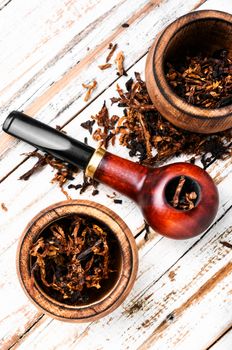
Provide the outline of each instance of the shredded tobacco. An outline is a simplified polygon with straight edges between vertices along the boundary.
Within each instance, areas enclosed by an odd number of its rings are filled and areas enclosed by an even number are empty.
[[[96,80],[92,80],[94,81],[90,84],[84,84],[83,82],[82,86],[86,89],[87,89],[86,96],[85,94],[84,101],[86,101],[87,102],[91,96],[92,93],[95,88],[96,90],[97,85],[97,81]]]
[[[114,203],[117,204],[122,204],[122,200],[120,199],[114,199]]]
[[[149,238],[150,231],[150,227],[146,221],[144,221],[144,225],[145,231],[144,239],[146,242]]]
[[[231,130],[226,131],[209,135],[189,132],[178,128],[162,117],[156,109],[149,97],[145,83],[141,78],[139,73],[135,73],[135,81],[132,77],[126,82],[126,92],[117,84],[118,97],[113,97],[110,99],[112,104],[117,103],[119,107],[123,107],[123,117],[113,116],[116,123],[113,125],[108,121],[111,120],[105,103],[99,113],[93,118],[96,120],[98,128],[93,133],[93,138],[106,148],[107,148],[110,142],[114,145],[117,137],[119,139],[119,143],[129,149],[129,154],[131,157],[138,156],[140,163],[150,166],[157,166],[171,158],[182,154],[191,155],[190,163],[194,163],[196,158],[199,158],[205,168],[216,159],[225,159],[231,156],[232,152],[232,138]]]
[[[114,53],[117,48],[117,43],[113,45],[114,44],[110,43],[108,49],[109,47],[110,51],[106,58],[106,63],[108,63],[112,57]]]
[[[56,159],[50,155],[45,154],[43,155],[37,151],[35,149],[35,151],[28,153],[24,154],[29,157],[34,157],[38,158],[38,160],[34,166],[28,171],[19,177],[20,180],[24,180],[27,181],[33,174],[42,169],[46,164],[50,165],[54,170],[55,168],[56,172],[52,180],[50,181],[53,183],[58,183],[59,186],[61,190],[67,198],[68,199],[72,199],[64,189],[63,187],[65,183],[69,180],[74,180],[74,178],[78,171],[78,168],[68,163],[63,162],[57,159]]]
[[[135,73],[135,79],[131,78],[126,82],[126,92],[117,84],[118,97],[113,97],[110,99],[112,104],[117,103],[119,107],[123,107],[123,116],[114,115],[110,117],[108,109],[105,102],[99,112],[89,120],[81,124],[83,128],[87,129],[92,136],[94,140],[99,141],[100,146],[108,147],[110,143],[114,146],[117,138],[121,145],[125,146],[129,151],[130,157],[137,156],[140,163],[149,166],[158,166],[170,158],[184,154],[191,156],[189,160],[193,164],[198,157],[205,168],[216,159],[226,159],[232,156],[232,134],[230,129],[226,131],[209,135],[189,132],[178,128],[162,117],[156,109],[149,97],[145,83],[141,78],[139,73]],[[78,170],[79,169],[57,160],[48,155],[43,155],[36,151],[26,154],[30,157],[37,157],[38,161],[29,171],[19,178],[27,181],[31,175],[48,164],[57,170],[57,172],[52,181],[57,182],[62,189],[67,180],[72,180]],[[88,179],[84,179],[83,184],[71,185],[71,188],[81,189],[81,193],[94,183]]]
[[[119,52],[118,53],[116,57],[115,62],[117,65],[117,70],[118,70],[117,74],[120,76],[124,75],[127,76],[127,74],[125,70],[123,65],[125,57],[124,56],[123,52],[121,51]]]
[[[95,120],[88,120],[85,122],[81,123],[81,125],[84,129],[88,130],[90,134],[92,134],[93,128],[93,126],[95,122]]]
[[[31,271],[32,285],[37,282],[46,293],[60,302],[73,305],[81,304],[91,302],[96,300],[109,290],[115,283],[119,272],[118,249],[116,238],[112,235],[111,231],[102,224],[87,217],[80,217],[75,215],[60,219],[48,226],[45,230],[34,243],[30,250],[31,262]]]
[[[8,209],[5,204],[5,203],[2,202],[1,205],[1,209],[6,212],[8,211]]]
[[[189,210],[194,208],[198,197],[196,192],[192,191],[189,193],[188,193],[185,191],[183,191],[184,183],[185,185],[186,180],[184,176],[181,176],[177,187],[173,198],[172,204],[175,208],[183,210]]]
[[[109,63],[106,63],[98,66],[101,70],[105,70],[111,67],[113,65]]]
[[[170,85],[178,95],[184,99],[189,103],[196,106],[207,108],[220,108],[232,104],[232,61],[228,56],[228,51],[224,49],[217,51],[210,57],[200,55],[193,57],[186,57],[183,63],[175,64],[168,63],[166,76]]]

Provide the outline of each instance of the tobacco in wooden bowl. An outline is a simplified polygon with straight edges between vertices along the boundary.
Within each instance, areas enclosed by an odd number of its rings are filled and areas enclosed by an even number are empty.
[[[186,130],[202,133],[212,133],[228,129],[232,127],[232,105],[230,101],[231,93],[231,66],[230,62],[232,58],[232,15],[223,12],[210,10],[203,10],[190,13],[178,19],[167,27],[157,38],[149,51],[146,64],[146,82],[149,94],[158,111],[166,118],[175,125]],[[194,105],[182,97],[187,91],[179,92],[171,86],[170,77],[170,67],[186,68],[186,60],[190,61],[197,57],[209,59],[217,59],[216,55],[223,50],[227,52],[228,64],[222,75],[228,76],[228,91],[225,95],[221,90],[218,100],[218,104],[214,104],[206,103]],[[216,91],[220,76],[215,76],[212,81],[215,85],[214,89],[209,90],[205,89],[206,93],[218,93],[220,88]],[[195,81],[194,89],[197,91],[197,85],[203,84],[203,80]],[[220,97],[222,102],[227,97],[227,104],[220,103]],[[181,84],[177,87],[181,90]],[[182,88],[185,89],[184,82]],[[205,67],[201,67],[203,71]]]
[[[26,293],[39,309],[55,318],[66,321],[81,322],[88,322],[105,316],[119,306],[129,293],[135,280],[138,266],[137,248],[133,237],[130,231],[123,221],[114,213],[106,207],[90,201],[73,200],[57,203],[43,210],[27,225],[18,248],[17,263],[18,274],[22,285]]]

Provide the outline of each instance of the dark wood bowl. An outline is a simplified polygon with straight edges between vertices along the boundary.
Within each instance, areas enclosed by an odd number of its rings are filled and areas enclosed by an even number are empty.
[[[109,209],[99,204],[85,200],[71,200],[57,203],[45,209],[32,219],[25,229],[18,247],[17,258],[17,270],[19,279],[24,290],[30,299],[40,311],[47,314],[52,317],[60,320],[72,322],[89,322],[100,318],[108,314],[118,307],[124,300],[127,296],[132,288],[137,274],[138,264],[138,258],[137,247],[133,235],[127,226],[119,216]],[[74,214],[90,217],[102,223],[109,228],[117,240],[121,260],[120,269],[116,283],[97,301],[79,306],[67,305],[56,300],[44,292],[36,281],[32,286],[31,277],[31,259],[29,253],[32,246],[35,241],[46,227],[55,221]]]
[[[179,127],[190,131],[202,133],[212,133],[228,129],[232,127],[232,104],[225,107],[211,109],[202,108],[191,105],[185,101],[174,92],[168,83],[165,76],[165,69],[166,63],[180,60],[188,54],[201,52],[203,54],[209,55],[218,50],[224,48],[229,51],[229,57],[232,57],[232,15],[223,12],[210,10],[203,10],[190,13],[178,19],[172,23],[159,35],[150,49],[147,59],[145,72],[147,88],[150,96],[158,111],[167,119],[175,125]]]

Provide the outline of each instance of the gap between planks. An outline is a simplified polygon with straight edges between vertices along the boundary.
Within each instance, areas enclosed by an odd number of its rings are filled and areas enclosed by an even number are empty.
[[[215,288],[216,285],[220,282],[232,272],[232,263],[230,262],[213,275],[204,285],[200,287],[198,291],[191,296],[186,302],[172,312],[172,322],[175,322],[175,318],[179,317],[183,312],[184,310],[188,308],[194,303],[195,303],[201,298]],[[152,344],[157,340],[168,327],[170,323],[170,319],[166,319],[156,328],[155,328],[152,334],[138,349],[139,350],[146,350],[150,348],[151,348]]]
[[[101,91],[88,102],[75,114],[71,117],[64,123],[61,125],[60,130],[64,128],[77,117],[83,112],[96,100],[107,90],[117,82],[122,77],[117,77]],[[27,156],[7,173],[7,174],[0,178],[0,184],[17,169],[25,162],[30,158]],[[127,72],[137,63],[141,60],[147,55],[148,51],[146,51],[143,55],[133,62],[125,71]],[[9,135],[4,133],[3,136],[6,140],[9,140],[9,142],[13,142],[17,145],[20,141]],[[66,105],[62,112],[66,109],[70,107],[71,103],[67,104],[69,105]],[[55,118],[56,120],[57,115],[52,119],[52,122]],[[24,113],[28,113],[26,110]],[[1,145],[0,143],[0,147],[1,149]],[[38,150],[37,148],[34,150]],[[61,113],[60,111],[59,114]]]
[[[1,11],[2,10],[14,0],[9,0],[5,2],[5,5],[3,0],[3,5],[1,5],[0,10]]]
[[[205,350],[209,350],[214,348],[214,346],[218,344],[223,338],[229,334],[232,329],[232,325],[230,326],[225,330],[224,330],[218,338],[212,342],[208,348]],[[226,350],[225,348],[224,350]]]
[[[200,2],[203,3],[205,1]],[[74,115],[74,117],[72,119],[76,117]],[[30,329],[29,328],[29,330],[30,330]],[[25,333],[24,332],[24,334],[25,334]]]
[[[111,42],[124,31],[124,28],[120,27],[106,39],[87,56],[80,62],[69,69],[62,77],[62,78],[53,84],[43,93],[26,108],[24,112],[30,115],[34,115],[53,97],[60,91],[69,84],[71,80],[75,78],[79,71],[82,71],[89,63],[93,61],[94,57],[104,50],[108,43]],[[131,24],[137,20],[141,17],[151,9],[160,5],[163,1],[158,0],[154,0],[149,2],[138,11],[130,18],[127,21],[128,24]],[[8,149],[13,143],[13,139],[7,135],[4,134],[0,136],[1,141],[0,146],[1,153]],[[193,8],[194,10],[204,3],[207,0],[200,0]]]

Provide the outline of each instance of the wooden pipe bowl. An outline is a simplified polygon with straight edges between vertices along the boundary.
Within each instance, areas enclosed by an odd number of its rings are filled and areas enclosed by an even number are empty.
[[[71,200],[57,203],[45,209],[32,219],[25,229],[18,247],[17,258],[17,271],[20,282],[26,294],[39,310],[54,318],[64,321],[75,322],[89,322],[100,318],[108,314],[117,308],[124,300],[128,295],[133,286],[137,274],[138,264],[138,258],[137,247],[133,235],[127,226],[119,216],[109,209],[99,204],[85,200]],[[78,214],[84,216],[88,216],[104,223],[116,237],[119,244],[121,256],[121,267],[117,282],[112,287],[107,294],[97,301],[93,303],[79,306],[74,306],[61,303],[47,295],[35,282],[32,287],[31,278],[31,266],[29,253],[33,244],[44,229],[53,222],[59,219],[74,214]]]
[[[232,56],[232,15],[223,12],[210,10],[193,12],[181,17],[172,23],[159,35],[150,49],[147,59],[145,72],[147,89],[151,99],[160,113],[164,117],[178,127],[194,132],[205,133],[212,133],[221,131],[232,128],[232,105],[219,108],[211,109],[202,108],[191,105],[177,95],[168,84],[165,75],[165,67],[167,62],[179,61],[191,52],[194,54],[199,53],[210,55],[217,50],[224,48],[228,50],[230,59]]]

